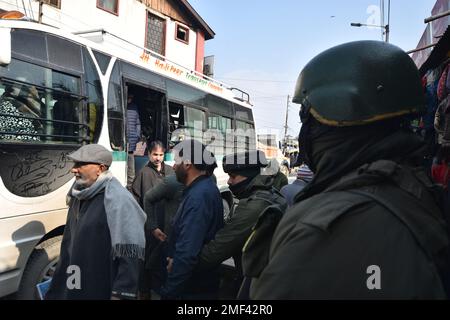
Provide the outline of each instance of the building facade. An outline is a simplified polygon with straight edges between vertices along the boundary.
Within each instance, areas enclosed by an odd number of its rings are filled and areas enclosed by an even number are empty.
[[[94,41],[107,41],[100,29],[118,38],[124,39],[138,46],[145,47],[165,57],[169,60],[187,68],[203,74],[204,48],[205,41],[213,38],[215,33],[186,0],[48,0],[32,0],[28,1],[4,0],[0,3],[0,10],[5,11],[15,10],[24,13],[27,18],[36,21],[72,32],[86,34],[90,32]],[[96,30],[100,36],[93,37]]]

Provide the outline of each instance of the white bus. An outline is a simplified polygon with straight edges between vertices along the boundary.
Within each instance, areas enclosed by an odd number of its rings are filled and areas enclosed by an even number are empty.
[[[230,129],[254,129],[254,122],[248,95],[240,90],[240,97],[235,97],[235,91],[218,82],[176,64],[157,54],[117,39],[116,45],[96,43],[85,37],[89,36],[114,37],[103,31],[90,31],[83,36],[63,32],[57,29],[32,22],[0,19],[0,245],[0,297],[17,292],[17,298],[28,299],[36,298],[35,285],[51,276],[57,261],[67,212],[66,195],[73,182],[67,155],[84,144],[100,143],[111,151],[114,159],[111,169],[116,177],[125,185],[126,181],[127,138],[125,133],[127,92],[132,90],[141,113],[142,131],[148,139],[161,141],[168,146],[179,138],[179,132],[192,132],[194,122],[202,124],[201,132],[213,129],[220,133]],[[225,137],[229,144],[214,149],[217,159],[230,152],[256,148],[255,135],[243,136],[236,131],[234,135]],[[217,171],[218,183],[225,202],[231,205],[232,197],[226,186],[226,178],[219,164]]]

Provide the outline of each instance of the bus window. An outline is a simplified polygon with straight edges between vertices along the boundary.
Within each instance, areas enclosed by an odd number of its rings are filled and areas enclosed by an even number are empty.
[[[237,104],[234,104],[236,118],[244,120],[253,121],[253,117],[251,109],[247,108],[245,108]]]
[[[100,69],[103,74],[105,75],[110,61],[111,60],[111,56],[105,54],[97,51],[96,50],[92,50]]]
[[[171,148],[180,142],[184,140],[186,135],[185,122],[184,105],[173,102],[169,102],[169,148]]]
[[[256,149],[256,145],[254,128],[253,124],[238,120],[236,120],[236,129],[235,136],[236,148],[236,152],[242,152]]]
[[[188,130],[191,138],[203,142],[203,133],[206,123],[206,119],[205,112],[201,110],[186,106],[185,107],[185,119],[186,127]]]
[[[200,107],[204,107],[204,101],[206,93],[191,87],[176,82],[168,79],[166,81],[168,96],[168,100],[174,100],[181,103],[186,103]]]
[[[230,118],[219,115],[210,114],[208,118],[208,129],[215,129],[219,130],[224,135],[227,131],[232,129],[232,119]]]
[[[45,33],[38,31],[22,29],[13,29],[11,36],[11,48],[14,53],[19,54],[25,56],[34,60],[43,61],[47,62],[47,50],[46,46]],[[31,51],[30,48],[34,48]]]
[[[0,142],[6,141],[29,142],[40,141],[40,137],[37,130],[39,123],[32,118],[36,118],[31,115],[31,110],[25,102],[22,102],[21,96],[25,98],[30,97],[35,95],[36,89],[31,90],[31,87],[27,87],[17,84],[11,83],[7,84],[3,80],[0,84]],[[30,94],[24,94],[26,88],[30,88]],[[33,99],[30,99],[30,105],[33,105]]]
[[[232,104],[231,102],[225,100],[210,94],[206,97],[207,108],[211,113],[226,115],[232,117],[233,113],[233,109]]]
[[[208,130],[209,134],[208,139],[210,141],[206,142],[215,150],[213,151],[215,155],[220,156],[226,155],[233,152],[234,147],[233,142],[232,119],[220,115],[210,114],[208,118]]]
[[[80,144],[87,138],[83,130],[86,126],[83,122],[81,87],[80,78],[26,62],[14,59],[7,67],[0,67],[1,80],[0,85],[1,100],[0,119],[0,142],[36,142],[52,144],[58,142],[63,143]]]
[[[81,46],[67,39],[42,32],[32,30],[14,29],[12,33],[11,44],[12,52],[17,56],[29,60],[64,69],[70,72],[74,71],[79,74],[83,73],[82,57],[81,52]]]
[[[170,147],[172,147],[179,142],[185,140],[188,136],[192,139],[196,139],[203,142],[203,132],[206,126],[206,116],[204,111],[173,102],[169,102],[169,117],[170,139],[169,137]]]
[[[112,150],[121,151],[125,151],[124,128],[124,115],[122,99],[121,79],[119,69],[119,65],[120,64],[116,63],[112,72],[109,84],[108,95],[108,122],[110,141],[111,146]]]
[[[65,39],[55,36],[47,34],[47,45],[48,59],[50,64],[67,69],[73,71],[79,72],[83,72],[81,50],[81,46]]]
[[[169,132],[170,134],[175,131],[175,130],[180,129],[184,126],[184,116],[183,105],[172,102],[169,102]]]
[[[83,52],[85,75],[85,84],[87,100],[87,117],[86,121],[88,125],[89,129],[89,135],[88,133],[90,143],[96,142],[100,133],[103,120],[103,96],[101,84],[100,79],[93,62],[86,49],[83,47]]]

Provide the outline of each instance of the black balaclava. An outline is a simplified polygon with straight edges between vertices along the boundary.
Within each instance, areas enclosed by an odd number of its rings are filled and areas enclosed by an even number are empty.
[[[236,184],[228,186],[230,190],[238,199],[246,193],[248,187],[252,181],[260,172],[260,168],[253,168],[251,169],[243,170],[235,172],[231,172],[248,178]]]
[[[311,183],[296,197],[297,201],[322,191],[332,183],[339,178],[364,164],[380,160],[390,160],[400,163],[408,163],[414,165],[420,165],[424,158],[425,146],[421,139],[409,130],[406,119],[402,118],[396,118],[359,126],[341,127],[333,127],[321,124],[313,116],[302,118],[302,126],[299,136],[299,145],[305,161],[315,175]]]

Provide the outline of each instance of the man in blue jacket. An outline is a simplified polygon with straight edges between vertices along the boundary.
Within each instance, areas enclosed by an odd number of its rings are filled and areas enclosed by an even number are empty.
[[[195,140],[186,140],[175,146],[175,163],[174,168],[177,180],[186,186],[183,199],[173,220],[172,233],[169,240],[168,277],[161,290],[161,299],[217,299],[219,286],[219,268],[206,272],[198,273],[193,270],[197,263],[199,254],[203,246],[213,239],[217,231],[223,227],[223,207],[220,193],[216,185],[207,173],[207,169],[216,162],[213,154],[208,151],[203,144]]]

